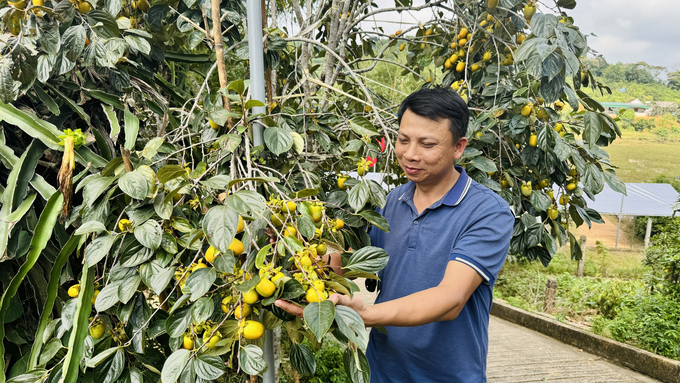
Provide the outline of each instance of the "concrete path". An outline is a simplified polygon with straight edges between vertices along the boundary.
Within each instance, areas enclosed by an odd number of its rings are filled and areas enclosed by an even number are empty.
[[[495,317],[491,316],[489,332],[489,350],[487,362],[487,373],[488,383],[553,382],[596,383],[622,382],[623,383],[654,382],[658,381],[614,364],[593,355],[584,352],[541,334]],[[365,291],[363,278],[355,281],[362,291],[358,294],[366,304],[373,304],[377,294]]]
[[[585,383],[606,382],[622,382],[626,383],[649,382],[659,382],[646,376],[616,365],[600,358],[564,344],[552,338],[495,317],[491,316],[489,332],[489,350],[487,362],[487,377],[489,383],[542,382],[581,382]]]

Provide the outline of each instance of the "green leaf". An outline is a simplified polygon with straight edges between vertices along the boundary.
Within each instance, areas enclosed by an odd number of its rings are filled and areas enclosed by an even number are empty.
[[[179,377],[182,371],[185,367],[191,355],[191,351],[187,350],[183,348],[181,348],[176,351],[172,353],[168,359],[164,363],[161,374],[161,383],[175,383]]]
[[[158,171],[157,176],[159,182],[164,184],[179,177],[186,176],[187,172],[184,168],[178,165],[166,165]]]
[[[138,275],[131,275],[121,281],[118,287],[118,298],[123,304],[127,304],[134,295],[141,282],[141,277]]]
[[[316,361],[313,353],[303,344],[293,342],[291,345],[290,354],[290,361],[293,368],[301,375],[314,375],[316,368]]]
[[[303,215],[297,218],[297,224],[299,232],[306,238],[309,240],[313,238],[315,234],[316,227],[314,221],[311,216],[307,215]]]
[[[532,205],[539,211],[546,211],[552,205],[552,201],[550,197],[544,192],[540,190],[534,190],[530,197],[530,201]]]
[[[365,210],[358,213],[371,224],[386,233],[390,233],[390,227],[388,221],[381,215],[375,211],[371,210]]]
[[[94,268],[90,268],[86,262],[83,267],[83,271],[80,283],[81,287],[80,293],[76,299],[77,300],[75,314],[67,351],[62,367],[62,380],[59,382],[68,383],[75,383],[79,381],[79,365],[84,353],[85,349],[83,345],[88,333],[89,317],[91,310],[91,300],[94,289]]]
[[[60,114],[60,110],[54,99],[45,92],[40,85],[34,83],[33,88],[37,95],[43,103],[47,106],[51,113],[57,116]],[[57,35],[58,37],[58,32]]]
[[[557,6],[567,9],[573,9],[575,8],[577,3],[576,2],[575,0],[558,0],[556,4],[557,4]]]
[[[142,53],[148,55],[151,50],[151,46],[149,42],[144,38],[139,36],[133,35],[125,35],[124,38],[129,47]]]
[[[19,160],[19,158],[15,156],[13,151],[9,147],[4,144],[4,131],[0,131],[0,159],[6,167],[13,170],[18,167],[22,167],[16,165]],[[30,183],[40,194],[47,201],[49,198],[56,190],[53,186],[47,183],[42,176],[34,173],[33,177],[31,178]]]
[[[57,137],[63,133],[50,123],[41,119],[34,115],[30,114],[18,109],[12,105],[0,103],[0,118],[8,124],[15,125],[31,137],[36,138],[51,149],[56,150],[64,150],[58,143],[60,141]]]
[[[589,111],[587,111],[583,118],[584,122],[584,137],[587,141],[589,148],[592,148],[596,143],[600,136],[602,132],[602,128],[601,121],[597,113]]]
[[[11,61],[5,59],[0,68],[0,103],[10,103],[15,101],[18,95],[18,91],[20,87],[21,83],[19,81],[15,81],[12,75],[10,66],[12,65]]]
[[[261,269],[264,265],[264,261],[266,257],[269,253],[271,249],[272,245],[270,244],[266,244],[268,245],[262,247],[258,252],[255,261],[255,265],[257,269]]]
[[[140,265],[140,273],[145,284],[150,287],[156,294],[160,294],[169,284],[177,267],[171,266],[163,268],[159,262],[155,260],[151,262]]]
[[[34,202],[37,195],[36,193],[32,193],[18,206],[16,210],[3,219],[7,222],[11,223],[18,222],[28,211]]]
[[[225,200],[226,205],[241,214],[246,216],[257,217],[262,216],[266,209],[266,199],[259,193],[252,190],[240,190],[235,193],[228,195]]]
[[[45,346],[44,350],[40,356],[39,363],[41,365],[46,365],[63,347],[60,338],[52,338]]]
[[[147,197],[151,189],[151,186],[147,177],[135,169],[134,171],[125,173],[119,180],[118,183],[119,188],[126,194],[131,197],[137,199],[142,200]]]
[[[497,171],[497,168],[494,162],[489,159],[488,158],[479,156],[480,157],[474,157],[470,162],[474,167],[485,172],[493,172]]]
[[[135,144],[137,137],[139,129],[139,119],[132,113],[126,108],[124,112],[125,128],[125,143],[124,148],[131,151],[134,150]]]
[[[195,302],[192,306],[192,313],[191,313],[194,323],[202,323],[209,319],[213,313],[215,305],[211,298],[207,297],[202,297]]]
[[[220,357],[201,354],[195,359],[195,367],[196,373],[200,378],[208,381],[217,379],[225,373],[224,363]]]
[[[369,120],[362,116],[358,116],[349,121],[350,127],[359,137],[366,136],[374,136],[381,134],[376,130],[374,126]]]
[[[268,127],[264,132],[264,141],[267,147],[270,151],[276,155],[279,155],[291,149],[293,145],[294,141],[292,136],[289,131],[281,128],[275,127]]]
[[[191,311],[191,307],[187,307],[176,311],[171,314],[166,321],[166,330],[168,334],[171,338],[177,338],[182,336],[186,331],[192,321]]]
[[[235,236],[238,223],[238,213],[234,210],[225,206],[215,206],[208,211],[204,217],[203,222],[203,229],[211,245],[224,254],[228,249]]]
[[[172,199],[165,201],[165,192],[159,192],[154,199],[154,209],[157,215],[163,219],[168,220],[171,218],[173,209],[173,203]]]
[[[48,83],[48,86],[57,96],[60,99],[73,111],[78,114],[78,116],[89,124],[90,122],[90,117],[84,110],[84,109],[73,100],[63,93],[56,87]]]
[[[27,368],[29,371],[37,366],[39,354],[46,335],[48,324],[57,295],[61,272],[63,267],[71,255],[75,250],[80,241],[81,237],[77,235],[73,235],[69,239],[62,247],[53,264],[47,289],[48,295],[42,311],[40,320],[31,351]],[[55,320],[53,323],[58,324]]]
[[[44,378],[48,376],[49,372],[44,369],[36,369],[27,372],[23,374],[17,376],[7,381],[6,383],[31,383],[42,382]],[[4,379],[4,374],[0,375],[0,379]]]
[[[367,186],[365,182],[360,182],[350,189],[348,197],[348,201],[350,206],[356,211],[361,210],[368,201],[370,193],[369,187]]]
[[[360,349],[365,350],[368,344],[368,333],[362,318],[355,310],[345,306],[335,306],[336,311],[335,320],[341,333],[353,343],[357,345]]]
[[[95,301],[95,308],[98,312],[102,312],[107,310],[112,307],[119,302],[119,289],[120,281],[116,282],[111,282],[105,286],[100,292],[97,297]]]
[[[83,224],[75,231],[74,235],[84,235],[92,233],[98,233],[102,231],[106,231],[104,224],[98,221],[90,221]]]
[[[86,366],[89,368],[93,368],[97,366],[103,362],[105,360],[116,352],[116,351],[121,350],[120,346],[116,347],[113,347],[103,351],[87,361]]]
[[[141,225],[134,228],[134,235],[137,240],[144,246],[151,249],[156,250],[160,247],[162,239],[163,231],[160,225],[156,220],[150,219],[145,222]]]
[[[162,137],[155,137],[147,142],[141,154],[142,157],[149,159],[151,159],[157,154],[158,150],[163,144],[165,139]]]
[[[294,279],[290,279],[284,283],[283,290],[284,290],[281,296],[281,299],[294,299],[299,297],[305,294],[305,291],[301,283]]]
[[[103,104],[101,104],[103,110],[109,122],[111,129],[109,136],[112,139],[118,135],[120,131],[120,125],[117,118],[116,114],[112,106]]]
[[[85,252],[84,259],[87,264],[91,265],[95,265],[107,255],[111,249],[116,239],[116,235],[107,235],[109,234],[98,237],[87,246]]]
[[[82,52],[85,47],[86,37],[86,31],[83,25],[76,25],[68,28],[62,35],[62,49],[65,55],[70,61],[75,62],[79,59]]]
[[[195,301],[207,293],[214,282],[216,278],[216,273],[215,269],[211,267],[207,267],[194,271],[187,279],[183,289],[183,293],[191,293],[191,300]]]
[[[263,358],[263,352],[258,346],[251,344],[241,347],[239,359],[241,369],[248,375],[258,375],[262,373],[267,369],[267,365]]]
[[[346,348],[343,354],[343,362],[346,373],[352,383],[370,383],[370,368],[366,357],[362,351],[357,349],[354,354],[350,348]]]
[[[218,272],[230,274],[234,273],[234,269],[236,262],[235,257],[231,255],[226,254],[222,254],[216,258],[213,264],[215,268]]]
[[[299,133],[295,132],[290,132],[290,133],[293,138],[293,147],[294,151],[298,154],[302,154],[304,150],[305,145],[305,141],[304,139]]]
[[[343,268],[350,270],[361,271],[373,274],[377,273],[385,267],[389,259],[389,255],[383,249],[372,246],[367,246],[352,253],[347,263]]]
[[[615,191],[624,195],[627,196],[626,184],[622,182],[616,175],[611,173],[605,170],[603,173],[604,178],[609,186]]]
[[[248,100],[245,105],[245,109],[250,109],[256,107],[264,107],[265,105],[262,101],[258,100],[250,99],[252,100]]]
[[[26,259],[12,279],[4,292],[0,298],[0,355],[5,355],[4,346],[2,340],[5,334],[4,329],[5,316],[10,303],[10,298],[14,296],[23,280],[36,263],[52,234],[53,229],[63,204],[63,196],[59,193],[55,193],[48,201],[42,212],[35,228],[28,254],[26,255]],[[4,378],[4,357],[0,357],[0,377]]]
[[[304,321],[307,327],[315,334],[318,341],[320,342],[332,324],[336,314],[335,305],[327,300],[320,302],[313,302],[308,304],[303,311]]]
[[[552,38],[555,34],[555,29],[558,24],[558,20],[556,16],[549,14],[536,13],[531,20],[531,30],[533,34],[539,37],[544,38]]]
[[[245,90],[245,86],[243,80],[239,79],[232,82],[227,86],[227,90],[232,90],[237,93],[239,94],[243,94]]]
[[[227,190],[229,183],[233,180],[227,175],[217,175],[209,179],[204,181],[200,181],[200,183],[209,188],[219,190]]]
[[[122,373],[125,365],[125,358],[123,350],[119,350],[115,353],[113,358],[107,360],[97,368],[94,371],[94,377],[95,381],[105,383],[111,383],[118,382],[118,379]]]

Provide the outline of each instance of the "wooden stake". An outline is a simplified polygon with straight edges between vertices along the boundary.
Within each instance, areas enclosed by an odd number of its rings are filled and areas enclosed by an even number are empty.
[[[222,38],[221,23],[220,0],[211,0],[211,4],[213,25],[213,38],[215,46],[218,74],[221,89],[225,89],[228,85],[226,69],[224,58],[223,42]],[[230,112],[231,111],[229,98],[224,93],[222,97],[224,109]],[[227,124],[228,128],[231,129],[233,124],[231,117],[228,117]]]
[[[577,276],[582,278],[584,271],[584,263],[585,263],[587,239],[585,235],[580,236],[581,258],[578,262]]]

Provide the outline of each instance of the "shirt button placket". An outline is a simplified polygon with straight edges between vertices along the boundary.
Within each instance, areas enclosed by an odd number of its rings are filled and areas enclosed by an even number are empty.
[[[417,219],[413,221],[413,222],[409,243],[409,248],[411,249],[415,249],[417,245],[418,241],[418,237],[420,229],[419,219]]]

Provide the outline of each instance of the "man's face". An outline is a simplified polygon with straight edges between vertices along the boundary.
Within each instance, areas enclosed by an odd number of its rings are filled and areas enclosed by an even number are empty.
[[[449,120],[436,121],[418,115],[407,109],[402,118],[395,148],[398,161],[409,180],[421,185],[435,185],[439,183],[448,181],[453,171],[454,160],[460,159],[468,140],[464,137],[454,143],[452,134],[449,129]]]

